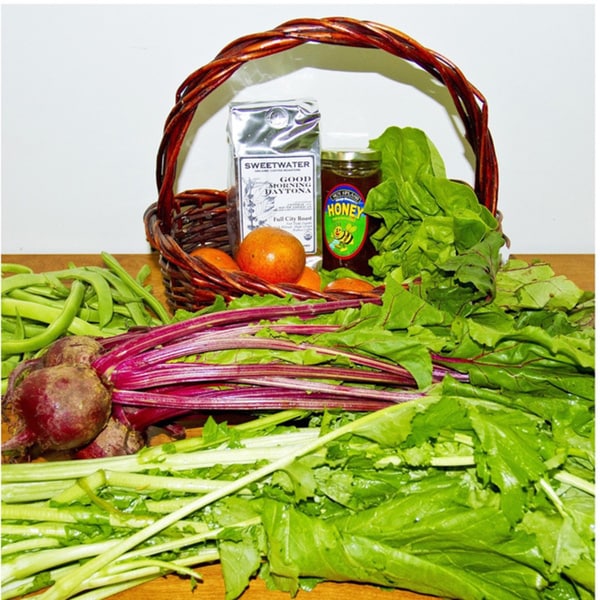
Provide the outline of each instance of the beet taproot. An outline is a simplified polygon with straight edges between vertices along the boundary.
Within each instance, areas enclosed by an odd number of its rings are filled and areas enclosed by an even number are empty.
[[[106,425],[96,437],[91,442],[80,449],[76,451],[75,457],[79,459],[101,458],[105,457],[126,455],[136,453],[144,447],[145,441],[141,432],[135,430],[111,416]]]
[[[65,364],[34,369],[27,373],[6,396],[3,410],[12,414],[12,437],[1,446],[3,451],[24,451],[34,446],[43,451],[50,450],[71,450],[90,443],[104,428],[111,414],[111,394],[95,372],[89,367]]]
[[[103,347],[99,341],[91,337],[87,336],[78,335],[76,336],[66,336],[58,339],[51,344],[43,355],[42,358],[44,366],[48,367],[60,364],[80,365],[87,366],[102,352]]]

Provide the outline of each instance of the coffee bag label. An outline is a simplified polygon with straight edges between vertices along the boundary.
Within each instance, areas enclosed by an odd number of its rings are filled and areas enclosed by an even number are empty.
[[[296,235],[303,244],[307,254],[313,254],[317,252],[315,195],[316,197],[315,182],[315,156],[309,154],[297,155],[292,159],[265,160],[261,157],[244,157],[239,159],[239,166],[241,183],[240,194],[240,232],[242,240],[252,229],[266,225],[275,226],[287,230]]]
[[[293,233],[302,243],[307,254],[307,263],[315,267],[321,256],[321,210],[319,112],[315,101],[310,99],[275,102],[233,103],[230,107],[228,126],[228,138],[230,149],[230,175],[228,224],[231,244],[234,252],[242,239],[252,230],[261,226],[275,226]]]

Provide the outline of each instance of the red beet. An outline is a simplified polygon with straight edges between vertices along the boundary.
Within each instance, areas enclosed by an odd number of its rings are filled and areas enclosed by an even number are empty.
[[[106,424],[111,412],[111,395],[94,371],[88,367],[68,365],[58,365],[35,369],[28,373],[8,394],[4,408],[12,413],[17,424],[15,435],[2,446],[3,450],[23,450],[35,445],[42,450],[70,450],[87,444],[97,436]]]
[[[98,435],[94,438],[92,442],[77,451],[76,458],[86,459],[133,454],[140,450],[144,445],[144,438],[142,434],[127,426],[113,417],[111,417],[106,425]]]
[[[58,339],[51,344],[43,356],[43,362],[45,367],[54,366],[59,364],[82,365],[88,366],[102,351],[102,346],[99,341],[91,337],[85,336],[66,336]]]

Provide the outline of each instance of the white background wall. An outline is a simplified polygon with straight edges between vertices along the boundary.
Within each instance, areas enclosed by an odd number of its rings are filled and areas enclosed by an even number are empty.
[[[500,208],[513,253],[594,252],[594,4],[322,4],[214,4],[166,5],[2,5],[2,252],[7,253],[149,252],[142,221],[143,212],[156,198],[155,161],[163,126],[179,85],[190,73],[208,62],[228,43],[244,35],[266,30],[292,18],[342,15],[386,23],[451,59],[487,98],[500,172]],[[389,125],[422,127],[444,156],[449,176],[474,181],[459,122],[448,99],[425,73],[389,55],[320,46],[317,54],[308,46],[251,64],[202,104],[197,116],[198,129],[190,135],[177,188],[226,187],[227,155],[225,125],[228,100],[312,96],[318,99],[322,113],[321,130],[325,139],[335,133],[377,137]]]

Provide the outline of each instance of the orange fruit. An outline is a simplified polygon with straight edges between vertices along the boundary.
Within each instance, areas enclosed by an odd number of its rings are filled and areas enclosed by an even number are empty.
[[[299,279],[305,266],[306,256],[302,243],[291,233],[285,230],[270,226],[263,226],[253,230],[241,241],[236,256],[236,260],[240,268],[244,271],[255,275],[271,283],[280,283],[284,282],[293,283]]]
[[[212,265],[225,271],[239,271],[240,268],[235,260],[228,254],[224,251],[214,247],[206,246],[201,246],[191,251],[189,255],[199,257]]]
[[[344,277],[332,281],[326,286],[326,290],[353,291],[357,292],[374,290],[374,286],[370,283],[361,279],[350,277]]]
[[[321,287],[321,279],[319,273],[311,267],[305,266],[305,267],[299,279],[295,283],[300,286],[313,290],[320,291]]]

